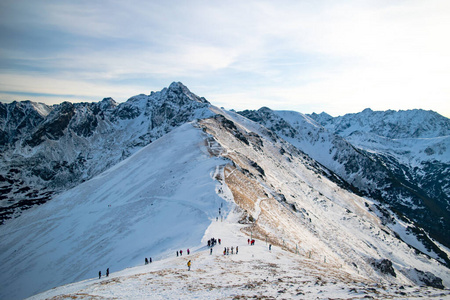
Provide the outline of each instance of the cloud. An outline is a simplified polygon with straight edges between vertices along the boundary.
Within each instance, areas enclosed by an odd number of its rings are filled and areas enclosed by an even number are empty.
[[[123,101],[135,93],[147,92],[151,86],[158,90],[172,81],[183,81],[196,93],[209,98],[214,103],[227,101],[226,108],[245,103],[252,107],[260,105],[297,109],[312,108],[334,114],[341,114],[343,109],[362,109],[366,107],[377,109],[425,107],[450,115],[448,82],[450,78],[450,43],[446,42],[446,31],[450,26],[450,5],[448,1],[380,1],[372,2],[350,1],[338,3],[334,1],[263,1],[191,2],[117,1],[100,2],[92,1],[6,1],[0,4],[1,15],[0,26],[0,91],[65,95],[77,95],[98,99],[108,95]],[[127,97],[123,94],[140,89]]]

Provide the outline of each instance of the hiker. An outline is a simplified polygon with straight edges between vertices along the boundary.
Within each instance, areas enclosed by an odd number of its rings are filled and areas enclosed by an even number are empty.
[[[250,239],[248,239],[248,246],[250,243]]]
[[[149,260],[149,263],[152,263],[152,258],[150,256]]]
[[[232,245],[231,250],[231,254],[233,254],[234,247]]]
[[[220,246],[221,244],[221,239],[218,239],[218,242]]]
[[[182,256],[182,250],[180,250],[180,256]]]
[[[188,271],[190,271],[191,265],[191,260],[189,260],[187,264],[188,268]]]
[[[179,252],[177,250],[176,254],[177,252],[177,258],[179,256]]]
[[[272,245],[270,243],[269,245],[269,251],[271,251],[271,249]]]
[[[238,254],[238,246],[236,246],[236,254]]]
[[[101,271],[99,271],[99,279],[101,279]]]
[[[107,268],[106,273],[106,277],[109,277],[109,268]]]
[[[209,239],[207,243],[208,247],[212,246],[211,245],[211,241]]]
[[[210,255],[212,255],[212,250],[214,249],[210,248]]]
[[[187,255],[191,254],[190,253],[190,250],[188,248],[187,250]]]
[[[226,250],[225,248],[223,254],[226,255]]]
[[[145,265],[147,265],[149,263],[147,258],[145,258]]]

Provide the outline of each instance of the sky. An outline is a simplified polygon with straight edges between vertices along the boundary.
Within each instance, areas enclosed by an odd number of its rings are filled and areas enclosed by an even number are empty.
[[[96,102],[106,97],[122,102],[135,95],[158,91],[176,81],[182,82],[194,93],[207,99],[214,105],[234,110],[255,109],[265,106],[277,110],[295,110],[303,113],[326,112],[334,116],[358,112],[366,108],[377,110],[394,110],[419,109],[433,110],[450,118],[450,0],[315,1],[311,0],[250,1],[174,1],[132,0],[128,1],[2,0],[0,4],[0,101],[29,100],[51,104],[64,102]]]

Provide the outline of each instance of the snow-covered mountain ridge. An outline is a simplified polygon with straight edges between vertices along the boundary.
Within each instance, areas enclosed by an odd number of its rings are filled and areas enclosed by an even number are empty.
[[[415,138],[430,138],[446,136],[450,135],[450,120],[433,111],[427,111],[419,109],[402,111],[396,111],[392,110],[384,111],[374,111],[368,108],[361,112],[337,117],[333,117],[325,113],[315,114],[315,113],[308,115],[326,128],[342,136],[348,136],[357,131],[365,132],[392,139]]]
[[[245,246],[246,238],[256,238],[258,244],[266,241],[280,250],[276,260],[294,259],[298,267],[291,270],[290,277],[298,276],[300,280],[278,277],[290,284],[283,286],[283,297],[302,297],[303,289],[289,287],[306,283],[304,288],[315,293],[322,292],[310,286],[325,281],[323,277],[339,282],[331,291],[330,297],[343,287],[343,297],[352,298],[358,286],[369,285],[374,289],[373,295],[387,289],[386,296],[394,297],[404,284],[418,296],[437,297],[448,295],[448,290],[440,291],[419,286],[426,285],[442,288],[449,286],[450,271],[445,265],[450,251],[436,243],[437,249],[427,249],[420,240],[407,232],[410,222],[399,217],[377,200],[359,196],[351,192],[351,185],[275,132],[238,114],[212,106],[207,101],[192,94],[177,82],[161,92],[131,98],[119,113],[118,105],[106,98],[103,102],[108,109],[102,111],[106,122],[102,123],[101,110],[89,123],[96,128],[76,134],[71,124],[87,123],[72,116],[64,130],[37,129],[20,140],[31,152],[48,143],[54,145],[71,137],[78,141],[96,136],[90,141],[103,152],[86,164],[99,168],[104,165],[108,153],[120,153],[115,147],[124,141],[142,141],[129,148],[130,155],[96,176],[53,197],[51,201],[23,212],[21,217],[6,222],[0,228],[0,279],[4,284],[0,291],[0,298],[15,299],[31,295],[59,285],[94,277],[98,271],[109,267],[113,271],[143,264],[144,258],[150,256],[163,263],[181,265],[171,259],[177,250],[190,248],[200,255],[206,254],[204,246],[207,239],[222,236],[229,246]],[[236,271],[244,273],[245,286],[263,296],[268,287],[262,278],[235,267]],[[46,116],[47,124],[64,124],[72,113],[70,109],[57,107]],[[268,270],[286,270],[289,266],[266,260],[259,249],[256,253],[257,261]],[[92,292],[67,295],[63,297],[116,297],[110,294],[98,295]],[[143,137],[155,132],[162,133],[161,137],[152,139],[146,146],[142,146]],[[156,286],[163,298],[165,286],[172,284],[163,277]],[[108,132],[112,149],[99,147],[105,143],[100,132]],[[154,277],[132,272],[132,276],[123,282],[131,284],[129,280]],[[217,298],[232,298],[238,295],[220,290]],[[100,286],[113,287],[118,281],[99,282]],[[252,266],[252,258],[248,256],[239,264]],[[160,119],[153,114],[158,109],[168,117]],[[220,286],[220,277],[213,281],[209,287]],[[308,118],[309,123],[324,131],[323,127]],[[85,143],[87,153],[101,153],[89,149],[90,143]],[[223,219],[226,229],[214,227]],[[137,293],[130,297],[122,294],[118,298],[138,298]],[[220,256],[215,262],[227,264]],[[172,298],[181,298],[184,294],[175,294]],[[53,113],[56,108],[66,113]],[[185,115],[192,120],[183,122]],[[352,145],[341,138],[336,140]],[[148,128],[151,123],[161,125]],[[179,115],[172,113],[180,108]],[[133,135],[135,129],[143,130]]]
[[[257,111],[242,111],[241,114],[265,126],[337,174],[354,187],[355,191],[383,202],[415,222],[443,244],[449,246],[450,226],[450,166],[449,162],[450,152],[450,136],[435,136],[439,134],[448,134],[449,120],[432,112],[419,111],[399,112],[397,122],[395,112],[389,111],[385,113],[366,110],[360,114],[346,116],[334,119],[330,116],[325,114],[307,116],[294,111],[273,111],[267,108],[262,108]],[[389,137],[406,137],[409,132],[409,138],[394,139]],[[428,238],[421,232],[425,243],[428,243]],[[411,228],[412,231],[420,232],[417,228]],[[386,134],[385,138],[377,134]],[[399,129],[394,133],[393,128]],[[421,122],[411,121],[417,119]]]
[[[448,291],[419,287],[424,284],[442,288],[449,285],[450,270],[436,260],[411,250],[410,246],[398,239],[392,229],[386,227],[376,213],[377,203],[353,194],[329,179],[334,174],[265,128],[241,116],[211,106],[212,117],[182,125],[103,173],[57,196],[43,205],[25,211],[21,217],[8,221],[2,228],[0,255],[0,280],[5,284],[1,291],[0,298],[15,299],[44,291],[59,285],[95,277],[99,270],[109,269],[113,271],[144,264],[144,257],[151,256],[154,261],[163,261],[158,274],[174,273],[182,276],[172,265],[185,265],[186,248],[191,249],[194,266],[208,266],[209,257],[216,260],[210,267],[226,268],[227,262],[217,245],[213,257],[206,251],[206,240],[212,237],[221,238],[223,247],[239,246],[243,261],[236,257],[236,265],[231,270],[246,274],[241,279],[251,292],[246,295],[270,293],[259,272],[247,272],[246,265],[273,269],[273,274],[290,285],[280,284],[284,297],[303,297],[302,293],[319,293],[316,282],[332,296],[340,290],[341,297],[353,297],[367,286],[386,295],[396,295],[402,285],[408,285],[407,292],[416,295],[434,297],[448,296]],[[158,292],[157,297],[182,298],[191,293],[173,290],[169,295],[163,291],[171,282],[170,276],[162,276],[157,280],[140,267],[124,283],[128,286],[147,280]],[[251,246],[245,247],[248,238],[256,238],[258,244],[271,243],[279,258],[261,255],[261,247],[250,257]],[[41,300],[60,290],[63,297],[96,298],[98,293],[63,288],[34,297]],[[122,279],[98,282],[113,294],[116,285],[123,292]],[[133,292],[114,295],[101,293],[98,297],[145,298],[143,290],[138,288],[141,297]],[[217,298],[234,298],[237,289],[226,291],[219,288]],[[221,285],[222,277],[216,277],[208,286],[195,288],[200,289]],[[176,261],[176,250],[184,250],[183,257]],[[287,277],[277,275],[284,270],[289,272]],[[202,299],[210,296],[205,290]],[[254,285],[266,286],[265,291]],[[23,257],[33,257],[32,263]],[[276,282],[268,281],[274,289]]]
[[[19,214],[22,210],[45,202],[55,194],[73,187],[111,167],[173,129],[187,122],[212,115],[208,108],[210,105],[208,101],[191,93],[183,84],[174,82],[168,87],[159,92],[153,92],[149,95],[134,96],[124,103],[118,104],[111,98],[106,98],[97,103],[73,103],[65,102],[59,105],[48,106],[27,101],[7,104],[0,103],[0,222]]]

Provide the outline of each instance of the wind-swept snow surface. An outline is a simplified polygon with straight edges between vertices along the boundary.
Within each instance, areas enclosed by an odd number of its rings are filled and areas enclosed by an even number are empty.
[[[223,159],[209,156],[204,147],[205,134],[190,124],[186,124],[141,150],[133,156],[97,177],[62,194],[50,202],[30,210],[20,218],[12,220],[3,226],[0,235],[0,280],[1,284],[0,299],[19,299],[60,285],[93,277],[101,270],[119,270],[143,263],[145,257],[161,258],[162,253],[169,250],[173,252],[198,245],[212,219],[216,217],[219,206],[225,212],[229,205],[215,193],[217,183],[212,177],[217,165],[225,163]]]
[[[232,213],[226,220],[213,222],[206,232],[203,241],[213,237],[221,239],[221,245],[216,244],[211,251],[206,247],[195,248],[189,256],[176,257],[176,255],[144,265],[112,273],[109,277],[95,278],[56,288],[30,298],[29,300],[52,299],[246,299],[250,298],[263,299],[423,299],[445,299],[450,298],[449,290],[441,290],[425,287],[382,284],[353,273],[348,273],[337,266],[316,258],[310,258],[285,251],[273,244],[269,252],[269,243],[258,239],[253,247],[247,243],[249,236],[243,234],[241,230],[249,225],[236,224],[238,216]],[[186,268],[189,260],[193,261],[191,271]],[[225,247],[230,250],[228,255],[222,254]],[[230,247],[235,247],[232,255]]]

